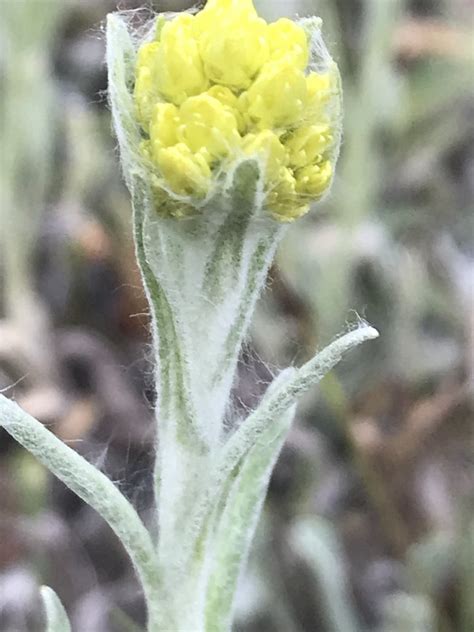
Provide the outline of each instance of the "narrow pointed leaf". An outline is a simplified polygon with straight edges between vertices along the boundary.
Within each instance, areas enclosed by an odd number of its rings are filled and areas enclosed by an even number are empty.
[[[66,612],[59,598],[51,588],[44,586],[41,589],[41,595],[46,615],[46,632],[71,632],[71,626]]]

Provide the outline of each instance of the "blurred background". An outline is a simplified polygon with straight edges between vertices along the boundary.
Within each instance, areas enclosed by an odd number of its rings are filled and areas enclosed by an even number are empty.
[[[235,393],[236,406],[253,406],[277,368],[300,363],[361,316],[379,329],[381,337],[353,353],[301,402],[294,427],[275,470],[251,558],[238,597],[235,632],[470,632],[474,630],[474,241],[473,0],[261,0],[256,4],[264,17],[321,14],[326,42],[341,68],[345,93],[345,137],[333,194],[309,216],[293,225],[280,249],[242,357]],[[131,243],[130,200],[121,179],[106,99],[106,69],[104,63],[104,18],[108,11],[144,6],[136,0],[0,0],[1,161],[0,170],[0,388],[115,480],[146,518],[151,503],[150,470],[153,443],[151,371],[146,307]],[[44,626],[37,588],[42,582],[51,585],[63,600],[77,632],[137,632],[144,621],[143,605],[129,562],[112,532],[99,518],[3,432],[0,436],[0,632],[39,632]],[[191,2],[149,2],[136,19],[145,19],[152,10],[182,10]]]

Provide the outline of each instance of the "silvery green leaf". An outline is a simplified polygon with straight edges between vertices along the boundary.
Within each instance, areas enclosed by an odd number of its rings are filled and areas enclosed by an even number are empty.
[[[341,547],[335,532],[330,523],[316,517],[308,517],[297,521],[291,532],[291,543],[296,553],[305,561],[312,571],[322,596],[321,601],[325,615],[326,629],[331,632],[357,632],[359,628],[349,593],[346,571],[343,560]]]
[[[156,554],[150,535],[133,507],[112,482],[105,475],[59,439],[39,422],[24,411],[14,402],[0,394],[0,425],[47,468],[83,500],[100,514],[116,533],[132,560],[142,584],[150,608],[157,609],[160,584],[157,573]]]
[[[66,612],[59,598],[51,588],[44,586],[41,589],[41,595],[46,615],[46,632],[71,632],[71,626]]]

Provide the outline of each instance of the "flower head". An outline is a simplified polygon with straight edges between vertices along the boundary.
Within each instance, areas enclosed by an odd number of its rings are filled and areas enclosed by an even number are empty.
[[[321,197],[330,187],[339,141],[339,91],[336,66],[329,57],[314,59],[315,52],[324,48],[312,45],[312,38],[319,37],[319,21],[296,23],[285,18],[269,24],[258,16],[251,0],[208,0],[204,9],[195,15],[181,14],[159,25],[154,40],[141,44],[137,57],[134,95],[136,115],[145,138],[142,154],[152,167],[154,186],[162,189],[162,195],[181,196],[186,209],[192,209],[194,202],[212,194],[219,186],[221,175],[232,171],[241,160],[255,159],[261,166],[265,208],[278,221],[289,221],[307,211],[311,202]]]

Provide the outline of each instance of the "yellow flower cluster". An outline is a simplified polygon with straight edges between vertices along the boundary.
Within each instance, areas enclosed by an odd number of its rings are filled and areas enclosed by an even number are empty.
[[[135,99],[137,116],[144,133],[143,151],[156,169],[158,182],[178,196],[203,199],[213,186],[214,177],[234,161],[246,156],[257,156],[265,166],[266,205],[273,217],[287,222],[306,212],[311,201],[322,196],[329,186],[332,176],[332,164],[327,156],[334,144],[333,123],[326,111],[333,87],[333,75],[308,72],[309,52],[308,37],[304,29],[287,18],[268,24],[258,16],[251,0],[208,0],[205,8],[196,15],[182,14],[169,21],[158,21],[155,39],[140,46],[136,68]]]

